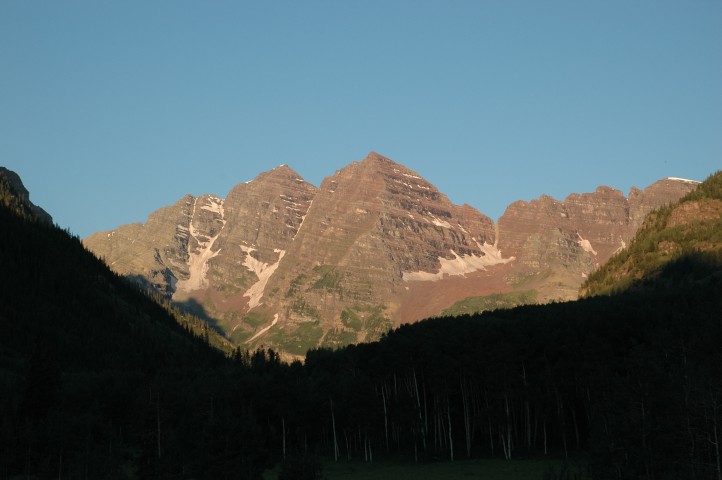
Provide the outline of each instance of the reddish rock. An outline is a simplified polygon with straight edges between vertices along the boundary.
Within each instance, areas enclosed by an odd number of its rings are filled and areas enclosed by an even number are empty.
[[[363,160],[351,164],[325,179],[319,189],[309,184],[288,166],[281,166],[231,190],[225,199],[210,195],[184,197],[175,204],[152,213],[145,224],[132,224],[92,235],[83,242],[119,273],[141,279],[177,302],[211,320],[233,340],[250,348],[263,344],[282,351],[287,358],[304,354],[307,349],[318,345],[337,346],[376,339],[392,326],[432,316],[463,298],[516,290],[536,290],[539,301],[575,298],[585,276],[630,241],[645,214],[653,208],[676,200],[695,186],[694,182],[666,179],[641,190],[633,189],[628,199],[618,190],[601,186],[593,193],[571,194],[561,202],[545,195],[530,202],[514,202],[496,224],[469,205],[457,206],[420,175],[374,152]]]

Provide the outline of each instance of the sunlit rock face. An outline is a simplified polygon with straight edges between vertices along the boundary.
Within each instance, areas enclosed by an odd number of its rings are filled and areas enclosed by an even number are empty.
[[[252,181],[236,185],[224,200],[214,195],[186,196],[171,206],[162,208],[150,214],[146,223],[123,225],[111,231],[95,233],[84,240],[85,245],[109,264],[118,273],[132,277],[151,286],[176,302],[205,318],[212,320],[219,328],[233,330],[251,305],[258,305],[265,283],[300,227],[317,188],[306,182],[293,170],[284,165],[260,175]]]
[[[621,191],[605,186],[598,187],[593,193],[571,194],[561,201],[546,196],[527,202],[521,201],[511,204],[499,220],[499,248],[506,254],[514,256],[517,260],[509,279],[513,284],[525,284],[540,291],[540,300],[566,300],[576,298],[581,284],[588,274],[606,261],[616,252],[626,247],[640,226],[645,216],[654,209],[677,200],[697,186],[698,182],[688,180],[668,178],[654,183],[642,190],[633,187],[627,198]]]
[[[537,290],[539,301],[575,298],[585,276],[630,241],[646,211],[677,199],[697,184],[679,179],[664,179],[643,190],[633,189],[628,198],[610,187],[599,187],[595,192],[569,195],[563,202],[544,195],[535,201],[512,203],[497,224],[469,205],[455,206],[443,193],[415,172],[374,152],[361,161],[352,163],[324,180],[317,189],[285,164],[233,188],[224,199],[214,195],[189,196],[152,213],[145,224],[131,224],[91,235],[83,242],[114,269],[143,283],[207,320],[243,347],[271,346],[290,359],[317,345],[338,346],[376,339],[393,326],[426,318],[465,298],[515,290]]]
[[[328,345],[340,345],[375,339],[400,320],[399,311],[404,308],[404,320],[413,321],[427,316],[428,300],[406,298],[414,283],[439,283],[450,276],[464,276],[510,260],[501,259],[494,247],[494,228],[492,220],[470,207],[454,205],[431,184],[416,173],[380,155],[373,153],[362,161],[353,163],[324,180],[298,233],[265,289],[272,295],[259,310],[269,319],[278,313],[277,338],[300,338],[299,343],[287,346],[295,355],[313,341]],[[438,287],[436,295],[442,295],[443,287]]]

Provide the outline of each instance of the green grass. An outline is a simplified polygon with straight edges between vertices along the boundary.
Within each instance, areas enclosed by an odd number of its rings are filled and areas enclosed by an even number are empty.
[[[290,307],[292,311],[306,317],[310,317],[316,319],[320,319],[320,312],[310,304],[302,298],[297,298]]]
[[[393,322],[383,314],[387,308],[383,305],[369,306],[371,305],[356,305],[341,312],[341,321],[344,326],[355,331],[367,331],[366,341],[372,341],[379,338],[391,328],[393,327]]]
[[[362,321],[358,315],[351,309],[347,309],[342,312],[340,317],[342,323],[347,327],[357,331],[361,330],[362,326]]]
[[[455,303],[450,307],[443,310],[441,316],[451,316],[476,313],[503,308],[511,308],[519,305],[532,304],[537,303],[537,292],[534,290],[518,291],[482,296],[468,297]]]
[[[524,459],[507,461],[499,459],[486,459],[449,462],[425,463],[387,463],[383,462],[373,463],[338,461],[340,462],[327,461],[323,463],[323,476],[329,480],[342,480],[346,479],[365,480],[405,479],[424,480],[469,480],[473,479],[494,480],[542,480],[547,472],[552,468],[557,474],[565,463],[561,460],[551,459]],[[277,467],[264,473],[264,480],[276,479],[281,466]],[[579,467],[571,467],[571,471],[576,472],[580,471]]]
[[[323,334],[323,330],[317,321],[299,323],[296,328],[290,327],[284,330],[277,330],[271,329],[265,339],[266,342],[271,345],[277,345],[287,352],[294,355],[305,355],[308,350],[312,348],[316,348]]]
[[[316,281],[311,287],[313,289],[325,289],[330,292],[336,292],[341,293],[340,282],[343,276],[339,271],[338,273],[332,265],[320,265],[313,269],[314,273],[318,275],[318,279]]]
[[[358,337],[356,331],[336,330],[332,330],[327,333],[323,340],[322,345],[327,348],[339,348],[348,345],[358,343]]]
[[[290,282],[290,289],[286,292],[285,297],[290,298],[295,296],[300,292],[300,288],[306,278],[306,275],[303,274],[299,275]]]
[[[250,326],[255,329],[270,323],[271,320],[269,315],[263,313],[257,312],[251,312],[243,318],[242,321]]]

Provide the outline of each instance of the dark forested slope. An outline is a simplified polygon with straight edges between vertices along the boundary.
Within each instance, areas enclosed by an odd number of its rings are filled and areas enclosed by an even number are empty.
[[[629,267],[630,276],[601,273],[596,278],[608,278],[611,294],[572,302],[499,310],[480,315],[432,319],[392,331],[378,343],[350,347],[334,352],[323,350],[309,352],[306,365],[309,381],[320,402],[324,397],[328,417],[334,412],[341,453],[346,445],[359,456],[374,444],[376,450],[405,454],[409,458],[460,458],[486,456],[513,458],[531,455],[584,456],[593,478],[720,478],[722,422],[722,258],[719,253],[719,213],[715,214],[716,202],[720,174],[716,174],[685,200],[652,214],[638,238],[616,261]],[[658,246],[671,248],[669,254],[658,253]],[[666,217],[663,228],[656,227]]]
[[[659,251],[641,247],[649,236],[634,241],[622,262],[633,276],[610,275],[635,288],[610,288],[614,295],[589,297],[579,301],[493,311],[479,315],[439,318],[397,328],[376,343],[308,352],[305,364],[282,365],[274,351],[236,352],[230,361],[210,348],[158,305],[115,276],[64,232],[0,208],[0,451],[0,477],[73,478],[258,478],[263,468],[288,455],[314,453],[344,459],[418,461],[545,456],[586,458],[592,478],[718,479],[722,473],[722,312],[722,261],[716,247],[715,198],[704,197],[718,177],[700,187],[703,196],[671,207],[665,225],[677,231],[653,230],[653,244],[672,251],[660,262]],[[629,266],[650,264],[654,268],[634,270]]]
[[[41,210],[30,204],[22,184],[6,175],[0,171],[0,367],[0,478],[180,478],[183,471],[196,478],[256,477],[269,460],[264,455],[264,436],[254,431],[255,417],[241,411],[254,401],[244,392],[224,387],[243,376],[222,353],[208,344],[219,339],[191,317],[175,317],[169,308],[153,301],[128,281],[116,275],[83,247],[79,240],[53,225]],[[213,435],[203,434],[213,428]]]

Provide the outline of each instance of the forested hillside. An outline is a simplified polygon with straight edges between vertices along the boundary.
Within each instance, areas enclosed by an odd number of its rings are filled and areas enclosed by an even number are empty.
[[[328,421],[324,422],[326,444],[337,443],[340,454],[368,456],[370,451],[399,454],[412,459],[485,457],[490,456],[509,458],[533,455],[584,456],[592,478],[720,478],[719,420],[722,391],[722,262],[720,252],[718,202],[720,174],[716,174],[679,204],[663,208],[648,219],[644,230],[617,262],[638,267],[630,277],[617,276],[621,286],[610,283],[617,294],[543,306],[528,306],[471,316],[439,318],[399,328],[377,343],[349,347],[335,352],[324,350],[309,352],[305,369],[314,392],[336,424],[336,438]],[[668,246],[675,241],[673,255],[650,254],[649,244]],[[671,232],[654,226],[665,216],[673,223]]]
[[[655,279],[663,268],[667,268],[671,262],[677,262],[680,266],[673,281],[683,281],[685,259],[693,257],[699,262],[718,263],[722,255],[722,172],[717,172],[678,202],[659,208],[648,216],[628,248],[620,252],[590,276],[582,287],[582,293],[586,296],[619,292],[632,287],[642,287],[643,283]]]
[[[179,317],[140,292],[132,283],[116,275],[82,246],[79,240],[47,222],[41,222],[24,199],[16,197],[12,188],[4,188],[0,208],[0,405],[0,478],[179,478],[183,471],[192,476],[208,471],[208,478],[217,478],[243,471],[243,478],[255,478],[270,461],[263,448],[254,446],[244,455],[244,445],[258,441],[250,415],[244,414],[246,392],[238,393],[240,382],[232,382],[226,355],[209,344],[221,345],[222,340],[203,323],[189,316]],[[237,410],[232,410],[218,391],[233,383]],[[230,435],[237,436],[239,442],[226,443]]]
[[[721,471],[722,366],[722,259],[714,248],[696,248],[689,254],[671,256],[634,282],[634,288],[572,302],[498,310],[479,315],[437,318],[397,328],[375,343],[308,352],[305,363],[282,364],[274,351],[235,352],[229,357],[209,346],[208,341],[123,279],[112,274],[75,239],[59,229],[24,218],[0,206],[0,462],[0,478],[259,478],[263,470],[297,454],[338,460],[413,462],[448,461],[469,458],[507,458],[549,457],[583,459],[592,478],[719,479]],[[705,232],[714,219],[699,221],[688,215],[675,218],[676,205],[668,219],[683,218],[686,238],[698,245],[711,245],[716,237]],[[639,248],[635,241],[625,262],[636,265]]]

